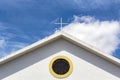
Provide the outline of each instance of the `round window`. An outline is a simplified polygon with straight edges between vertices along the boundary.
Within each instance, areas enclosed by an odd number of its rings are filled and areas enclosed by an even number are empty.
[[[68,76],[72,73],[73,66],[71,60],[68,58],[64,56],[58,56],[54,58],[53,58],[50,63],[50,66],[49,66],[51,74],[55,77],[60,78],[64,78]]]

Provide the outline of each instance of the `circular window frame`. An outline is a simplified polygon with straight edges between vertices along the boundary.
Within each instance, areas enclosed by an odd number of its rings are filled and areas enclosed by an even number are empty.
[[[73,70],[73,66],[72,62],[68,57],[64,56],[58,56],[54,57],[50,62],[49,67],[50,72],[54,77],[59,78],[65,78],[69,76],[72,72]],[[54,62],[55,61],[59,59],[64,59],[69,63],[70,67],[67,73],[66,73],[62,75],[60,75],[54,72],[52,66]]]

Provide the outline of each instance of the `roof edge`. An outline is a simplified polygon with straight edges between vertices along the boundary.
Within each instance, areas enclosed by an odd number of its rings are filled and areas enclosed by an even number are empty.
[[[56,32],[58,33],[54,33],[53,35],[46,37],[41,40],[27,46],[19,50],[4,57],[0,59],[0,65],[10,61],[11,60],[16,58],[17,57],[24,55],[24,54],[34,50],[35,49],[36,49],[45,45],[61,37],[63,37],[61,36],[65,33],[61,32]]]
[[[93,46],[86,43],[73,36],[69,34],[64,32],[64,36],[62,36],[63,38],[67,40],[80,47],[92,53],[93,53],[98,56],[110,62],[113,62],[111,63],[118,65],[116,66],[120,66],[120,60],[110,55],[108,55],[108,54],[101,51]]]
[[[82,41],[81,41],[75,37],[71,35],[69,35],[69,34],[62,31],[55,33],[52,35],[43,39],[32,44],[28,46],[13,53],[7,56],[0,59],[0,65],[1,65],[12,60],[13,59],[14,59],[22,55],[24,55],[24,54],[34,50],[47,44],[53,41],[62,37],[63,38],[66,40],[67,40],[80,47],[92,53],[93,53],[98,56],[104,59],[109,61],[110,62],[111,62],[116,65],[119,66],[120,66],[120,60],[110,55],[104,53],[100,51],[94,47],[85,43]]]

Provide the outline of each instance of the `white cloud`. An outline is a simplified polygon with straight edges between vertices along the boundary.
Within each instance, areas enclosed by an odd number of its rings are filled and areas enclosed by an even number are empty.
[[[3,48],[4,44],[5,46],[5,41],[6,40],[2,39],[0,41],[0,48]]]
[[[11,53],[16,51],[17,50],[22,48],[28,45],[29,43],[22,42],[18,41],[13,41],[10,39],[15,39],[16,37],[27,40],[28,39],[30,38],[22,33],[24,32],[22,32],[18,29],[14,28],[10,28],[5,26],[1,23],[0,24],[0,58],[5,56]]]
[[[74,21],[68,25],[63,28],[62,30],[68,33],[69,34],[70,34],[85,42],[86,43],[91,45],[108,54],[112,54],[115,50],[120,42],[118,37],[116,36],[119,34],[120,30],[120,23],[117,21],[101,21],[97,20],[93,17],[87,16],[80,17],[76,16],[74,16]]]
[[[7,47],[11,47],[10,52],[11,53],[12,53],[28,45],[28,43],[21,42],[17,42],[16,40],[16,42],[10,41],[7,43]]]
[[[16,42],[8,41],[0,40],[0,58],[5,56],[18,50],[28,45],[28,43],[20,42]]]
[[[110,7],[112,5],[114,5],[120,3],[120,0],[73,0],[78,7],[82,9],[92,9],[101,8],[104,9],[102,8],[106,9]]]

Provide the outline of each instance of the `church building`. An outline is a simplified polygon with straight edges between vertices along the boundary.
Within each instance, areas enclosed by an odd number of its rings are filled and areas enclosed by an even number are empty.
[[[110,55],[108,55],[100,51],[94,47],[85,43],[74,37],[64,32],[58,32],[48,37],[22,49],[15,52],[1,59],[0,60],[0,80],[120,80],[120,60]]]

